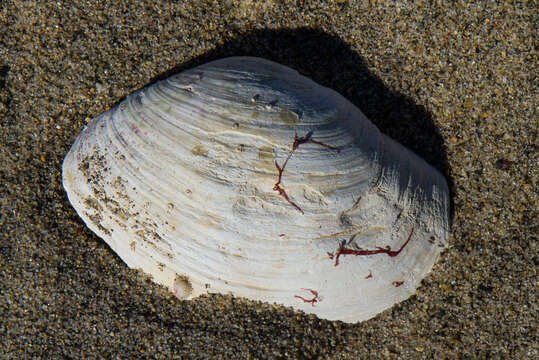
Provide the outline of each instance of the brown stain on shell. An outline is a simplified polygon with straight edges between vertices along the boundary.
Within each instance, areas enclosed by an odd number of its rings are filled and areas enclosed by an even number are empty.
[[[274,162],[275,160],[275,156],[274,149],[269,146],[261,146],[258,150],[257,156],[258,160],[253,162],[252,166],[256,168],[262,168],[265,172],[272,173],[275,168]]]
[[[299,118],[298,114],[286,109],[281,109],[279,116],[282,121],[285,125],[291,126],[295,126],[299,123]]]
[[[197,144],[199,145],[195,145],[191,150],[192,155],[201,156],[207,157],[208,155],[208,150],[204,148],[201,144]]]
[[[268,146],[262,146],[259,148],[258,155],[258,159],[263,162],[267,162],[273,164],[275,158],[275,154],[274,153],[273,148],[272,148]]]

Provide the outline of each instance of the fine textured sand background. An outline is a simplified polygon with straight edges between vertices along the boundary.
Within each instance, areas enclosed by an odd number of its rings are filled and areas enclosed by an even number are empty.
[[[0,359],[205,358],[244,359],[252,358],[413,359],[537,359],[537,174],[537,5],[534,1],[503,5],[490,1],[417,1],[413,6],[407,1],[267,1],[235,0],[213,1],[1,1],[0,8]],[[453,224],[450,246],[414,296],[369,321],[355,325],[325,321],[286,308],[215,295],[183,303],[136,271],[128,269],[106,244],[87,229],[68,202],[61,185],[61,162],[77,134],[90,119],[112,106],[128,94],[170,74],[207,61],[231,55],[260,56],[288,65],[350,99],[383,131],[418,153],[446,175],[451,187]]]

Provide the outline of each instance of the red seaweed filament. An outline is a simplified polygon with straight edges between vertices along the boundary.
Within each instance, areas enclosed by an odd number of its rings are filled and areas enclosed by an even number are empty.
[[[347,248],[341,244],[335,255],[331,254],[330,259],[335,258],[335,266],[339,266],[339,257],[342,255],[368,256],[372,255],[381,254],[386,254],[391,257],[395,257],[401,252],[411,239],[414,229],[412,228],[411,232],[408,238],[405,243],[401,246],[399,250],[391,250],[391,246],[387,246],[384,248],[380,247],[376,247],[376,250],[359,250]]]
[[[369,270],[369,274],[364,278],[367,279],[373,278],[373,274],[371,270]]]
[[[295,298],[298,298],[302,300],[306,303],[311,303],[311,304],[314,308],[315,304],[314,306],[315,303],[320,301],[318,298],[319,295],[317,291],[310,289],[306,288],[302,288],[302,290],[309,291],[314,297],[311,299],[306,299],[301,296],[297,295],[294,295]]]
[[[286,166],[294,151],[298,149],[300,145],[307,143],[314,143],[332,150],[335,150],[338,154],[341,150],[335,147],[313,139],[311,138],[312,134],[311,130],[305,137],[299,138],[296,132],[294,136],[294,141],[292,147],[281,167],[275,160],[275,165],[278,171],[278,179],[273,188],[273,190],[278,192],[284,199],[304,215],[304,211],[295,203],[290,199],[285,190],[281,187],[282,177],[284,171]]]

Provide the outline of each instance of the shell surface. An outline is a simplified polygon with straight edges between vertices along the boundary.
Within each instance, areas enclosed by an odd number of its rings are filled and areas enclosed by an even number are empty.
[[[85,223],[109,245],[130,267],[139,268],[152,275],[154,281],[168,287],[181,299],[190,299],[205,293],[221,293],[290,306],[326,319],[354,322],[365,320],[409,297],[430,270],[446,244],[449,228],[449,196],[446,182],[442,175],[416,155],[384,135],[352,104],[337,93],[316,83],[287,67],[260,58],[236,57],[214,61],[170,77],[130,95],[117,106],[92,120],[77,138],[63,163],[63,183],[70,201]]]

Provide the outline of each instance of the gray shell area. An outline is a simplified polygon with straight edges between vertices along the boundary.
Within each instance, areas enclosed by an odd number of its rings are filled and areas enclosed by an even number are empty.
[[[63,163],[63,182],[71,203],[88,226],[105,241],[130,267],[142,269],[182,299],[190,299],[205,293],[221,293],[290,306],[326,319],[354,322],[365,320],[409,297],[430,270],[446,244],[449,228],[449,196],[446,182],[442,175],[413,153],[384,135],[351,103],[334,91],[319,85],[290,68],[260,58],[234,57],[211,62],[173,76],[132,94],[117,106],[92,120],[77,138]]]

